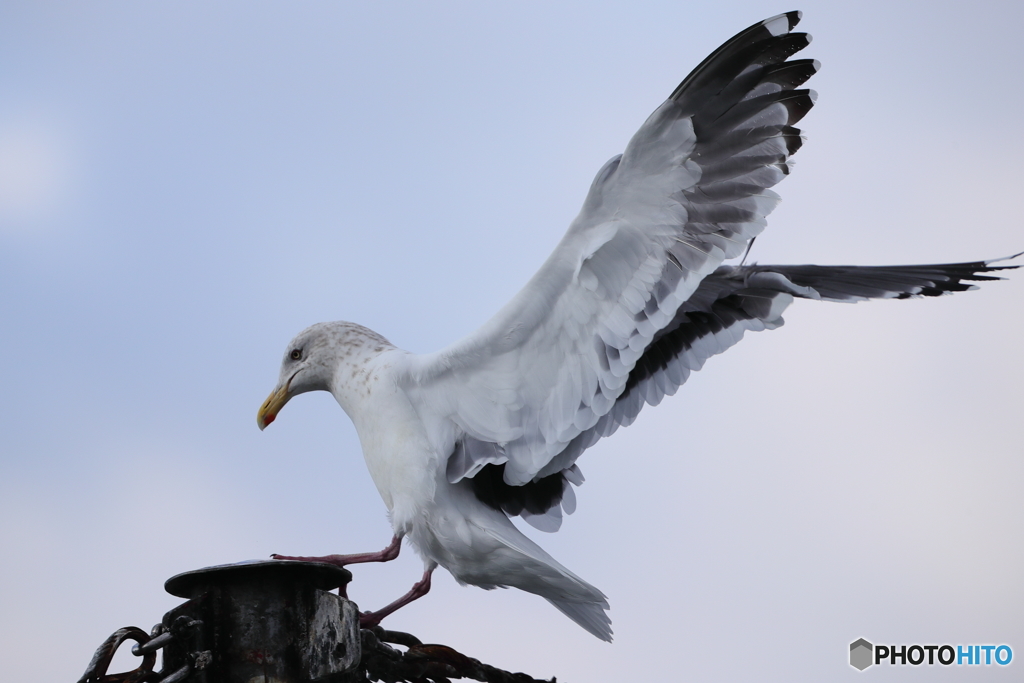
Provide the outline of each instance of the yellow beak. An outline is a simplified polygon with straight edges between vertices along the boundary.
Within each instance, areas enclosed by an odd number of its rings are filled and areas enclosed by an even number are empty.
[[[275,389],[261,406],[257,415],[257,424],[261,431],[268,425],[273,422],[281,408],[286,404],[291,397],[288,391],[290,380],[289,383]]]

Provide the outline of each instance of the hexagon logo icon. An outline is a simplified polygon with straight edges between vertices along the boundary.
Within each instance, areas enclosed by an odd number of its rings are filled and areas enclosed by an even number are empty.
[[[872,665],[873,661],[873,644],[864,639],[860,638],[850,644],[850,651],[849,662],[851,666],[861,671]]]

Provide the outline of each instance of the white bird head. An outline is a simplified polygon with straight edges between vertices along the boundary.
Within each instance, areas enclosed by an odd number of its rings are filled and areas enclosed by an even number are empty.
[[[350,322],[338,321],[312,325],[301,332],[288,344],[282,362],[278,384],[260,408],[257,415],[257,424],[261,430],[274,421],[278,413],[291,398],[302,393],[319,390],[330,391],[337,397],[341,388],[358,372],[358,367],[392,346],[385,338],[369,329]]]

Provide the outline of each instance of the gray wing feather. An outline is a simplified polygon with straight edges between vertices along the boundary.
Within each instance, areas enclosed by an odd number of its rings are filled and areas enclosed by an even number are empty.
[[[778,328],[784,323],[782,313],[795,298],[848,302],[892,298],[901,299],[939,295],[975,289],[971,282],[1003,279],[989,273],[1014,268],[1018,266],[991,266],[994,260],[964,263],[902,266],[819,266],[815,265],[722,267],[705,279],[689,301],[681,306],[671,324],[662,329],[635,366],[615,406],[591,429],[580,434],[540,474],[544,476],[574,462],[584,450],[621,427],[631,424],[645,405],[656,405],[667,395],[672,395],[688,378],[691,371],[699,370],[710,357],[721,353],[739,341],[746,332]]]
[[[610,429],[607,415],[615,408],[639,359],[708,275],[726,259],[739,256],[766,224],[765,218],[780,199],[769,189],[789,172],[789,158],[801,145],[800,132],[792,126],[814,105],[813,92],[796,89],[819,68],[814,60],[786,61],[810,41],[805,34],[790,32],[800,15],[790,12],[756,24],[726,43],[695,69],[633,136],[622,155],[611,160],[597,175],[579,215],[553,253],[524,289],[480,330],[439,353],[411,358],[404,389],[421,409],[454,424],[452,454],[446,465],[449,481],[478,476],[486,467],[501,467],[505,484],[525,487],[572,465],[559,455],[583,433]],[[671,380],[657,378],[649,396],[673,390]],[[525,496],[525,513],[536,515],[537,497]],[[698,341],[711,353],[725,342],[710,339]]]
[[[635,419],[644,405],[655,405],[676,391],[706,360],[737,343],[746,332],[779,327],[782,312],[794,297],[840,301],[934,295],[971,288],[963,281],[991,279],[989,263],[883,267],[756,266],[718,268],[724,259],[737,257],[763,228],[779,197],[769,189],[791,171],[790,159],[803,142],[794,126],[814,104],[814,92],[798,88],[820,68],[815,60],[788,60],[810,42],[806,34],[790,32],[800,18],[794,11],[756,24],[724,44],[695,69],[637,131],[621,156],[613,158],[597,174],[580,213],[552,255],[521,292],[477,332],[437,354],[411,357],[402,387],[425,416],[424,423],[450,425],[436,441],[449,455],[445,469],[450,482],[469,478],[479,499],[548,531],[574,506],[570,489],[582,479],[574,463],[584,449]]]

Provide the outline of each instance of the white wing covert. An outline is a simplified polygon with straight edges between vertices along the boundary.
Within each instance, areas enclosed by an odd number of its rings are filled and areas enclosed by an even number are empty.
[[[802,145],[799,130],[792,126],[813,106],[814,93],[797,88],[819,69],[816,60],[786,60],[809,43],[808,35],[790,32],[801,16],[793,11],[756,24],[724,44],[695,69],[637,131],[621,156],[613,158],[598,172],[578,217],[541,269],[501,311],[472,335],[435,354],[411,357],[403,389],[435,417],[445,417],[456,427],[446,473],[452,483],[470,477],[481,499],[550,531],[558,526],[562,508],[572,512],[572,484],[583,482],[574,461],[601,422],[614,410],[639,359],[705,279],[726,259],[740,256],[751,239],[761,232],[779,197],[769,189],[789,172],[788,158]]]

